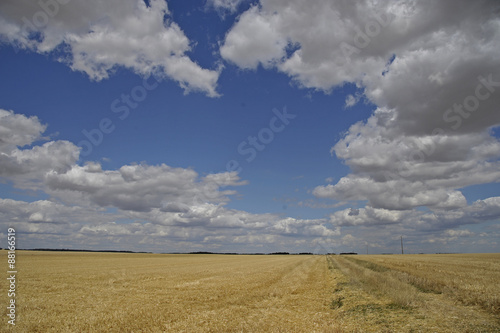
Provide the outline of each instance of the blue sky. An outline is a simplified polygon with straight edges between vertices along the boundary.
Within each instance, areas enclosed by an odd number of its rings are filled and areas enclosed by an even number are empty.
[[[350,4],[319,0],[306,9],[299,1],[144,1],[138,0],[81,3],[52,0],[45,6],[27,1],[8,1],[0,5],[0,132],[1,146],[0,225],[18,227],[22,248],[49,247],[138,250],[161,252],[194,251],[237,252],[308,251],[320,253],[346,251],[397,252],[401,235],[407,239],[408,252],[498,252],[500,206],[498,125],[500,20],[491,14],[496,2],[483,1],[450,10],[447,0],[440,3]]]
[[[10,65],[2,68],[4,76],[17,81],[3,81],[5,109],[18,111],[27,116],[35,116],[48,125],[46,132],[53,139],[70,141],[82,147],[81,163],[90,160],[100,161],[105,169],[115,169],[126,164],[145,161],[151,164],[165,163],[173,167],[192,168],[201,174],[227,171],[227,162],[236,161],[242,178],[249,180],[249,185],[238,190],[247,200],[237,200],[228,204],[232,207],[261,213],[272,212],[282,213],[282,199],[298,196],[303,199],[315,197],[306,193],[329,177],[339,178],[349,170],[330,155],[330,148],[351,123],[368,118],[373,107],[365,105],[347,111],[344,107],[345,96],[356,88],[347,86],[330,95],[293,87],[286,76],[272,71],[241,71],[229,64],[219,81],[221,97],[211,98],[195,93],[184,95],[181,89],[173,83],[165,80],[159,83],[152,76],[147,82],[158,87],[148,92],[144,100],[136,103],[131,96],[131,105],[138,104],[134,109],[121,100],[122,93],[130,96],[135,86],[143,87],[143,78],[123,70],[108,81],[91,82],[80,73],[73,72],[64,65],[50,60],[43,56],[5,49],[4,54]],[[284,108],[291,119],[287,125],[278,119],[276,126],[284,130],[273,133],[274,139],[265,145],[261,152],[249,142],[248,136],[257,138],[262,128],[269,128],[270,120],[277,117],[273,110],[282,115]],[[112,133],[103,133],[101,144],[88,146],[81,141],[91,142],[83,132],[95,133],[102,119],[110,119]],[[292,213],[296,215],[324,217],[330,210],[308,210],[303,208]],[[113,112],[112,102],[118,99],[114,111],[127,106],[128,111]],[[28,86],[26,76],[31,78]],[[268,134],[263,134],[266,143]],[[94,134],[96,141],[100,135]],[[46,77],[51,78],[47,85]]]

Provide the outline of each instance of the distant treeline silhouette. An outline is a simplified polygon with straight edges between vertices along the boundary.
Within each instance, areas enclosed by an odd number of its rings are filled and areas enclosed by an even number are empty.
[[[48,251],[69,252],[104,252],[109,253],[107,252],[118,253],[153,253],[151,252],[130,251],[128,250],[98,250],[78,249],[61,249],[41,248],[36,248],[32,249],[19,249],[17,250],[32,251]]]
[[[202,254],[225,255],[315,255],[311,252],[303,252],[297,253],[283,252],[261,253],[247,253],[225,252],[196,251],[194,252],[176,252],[162,253],[165,254]],[[69,249],[65,248],[61,249],[51,248],[35,248],[31,249],[18,249],[16,250],[31,251],[47,251],[70,252],[93,252],[116,253],[154,253],[152,252],[139,251],[121,250],[100,250],[78,249]],[[356,253],[340,253],[343,254],[358,254]],[[335,255],[335,253],[327,253],[331,254]]]
[[[187,254],[211,254],[230,255],[313,255],[313,253],[309,252],[294,253],[284,252],[261,253],[223,253],[213,252],[201,251],[198,251],[194,252],[190,252]]]

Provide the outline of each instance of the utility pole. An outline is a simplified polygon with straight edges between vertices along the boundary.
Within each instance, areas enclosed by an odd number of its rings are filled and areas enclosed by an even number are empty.
[[[401,253],[404,254],[403,245],[403,239],[401,235]]]

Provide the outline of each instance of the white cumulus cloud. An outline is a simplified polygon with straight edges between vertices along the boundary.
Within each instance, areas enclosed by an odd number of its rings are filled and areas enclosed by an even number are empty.
[[[237,192],[232,188],[248,184],[234,172],[213,173],[202,176],[192,169],[171,167],[165,164],[149,165],[145,163],[125,165],[117,169],[105,170],[98,162],[88,162],[83,165],[77,164],[80,149],[68,141],[49,141],[39,145],[36,141],[41,138],[46,127],[38,118],[3,111],[0,120],[0,142],[5,143],[0,158],[0,175],[3,181],[12,181],[15,188],[37,190],[46,195],[47,199],[30,202],[8,199],[0,199],[0,225],[6,228],[14,225],[31,247],[62,247],[67,248],[122,249],[119,244],[144,244],[145,249],[161,251],[192,251],[203,244],[204,249],[230,248],[243,240],[247,240],[246,248],[239,247],[235,252],[254,251],[273,239],[291,247],[299,239],[309,239],[311,244],[320,240],[327,240],[340,234],[339,228],[331,226],[326,219],[313,219],[309,220],[283,217],[277,214],[257,214],[226,208],[227,203]],[[140,249],[142,245],[136,245],[135,249]]]
[[[242,68],[273,67],[287,74],[302,86],[330,92],[334,87],[350,82],[363,89],[363,95],[347,95],[345,107],[354,106],[362,96],[378,107],[367,121],[353,124],[331,151],[351,168],[351,173],[334,185],[319,186],[314,191],[314,195],[341,200],[367,200],[372,207],[403,210],[423,206],[452,209],[466,205],[466,200],[459,189],[467,186],[500,181],[499,169],[500,144],[490,131],[492,127],[500,125],[500,57],[497,46],[500,42],[499,2],[485,0],[472,3],[468,1],[402,1],[397,3],[365,1],[351,2],[335,2],[324,0],[312,2],[263,0],[242,15],[226,36],[221,49],[221,56]]]
[[[19,48],[31,50],[40,53],[61,52],[60,61],[67,63],[73,70],[85,72],[92,80],[100,80],[108,78],[118,67],[125,67],[143,76],[153,73],[175,80],[186,91],[200,91],[212,97],[218,96],[216,88],[220,70],[203,68],[185,54],[192,49],[193,44],[178,25],[172,21],[166,2],[162,0],[151,0],[148,7],[143,0],[79,1],[63,1],[41,2],[25,0],[9,0],[0,2],[0,38]]]

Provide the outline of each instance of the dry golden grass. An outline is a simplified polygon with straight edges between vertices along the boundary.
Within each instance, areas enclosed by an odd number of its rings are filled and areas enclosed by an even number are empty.
[[[369,293],[381,296],[385,296],[391,299],[391,305],[403,308],[416,306],[420,299],[419,292],[412,286],[400,280],[391,274],[387,273],[387,270],[374,267],[366,268],[366,265],[360,265],[358,260],[351,257],[345,257],[341,256],[333,259],[344,274],[349,277],[351,283],[360,287]]]
[[[498,255],[462,255],[453,257],[429,255],[413,256],[329,256],[327,259],[333,272],[341,272],[343,288],[338,288],[339,297],[344,298],[349,295],[350,299],[343,299],[347,319],[351,321],[355,318],[366,323],[382,317],[386,319],[385,331],[396,332],[500,332],[500,318],[493,307],[482,308],[474,305],[482,305],[498,296],[498,283],[500,276],[498,269]],[[487,290],[496,294],[488,296],[482,293],[483,300],[479,302],[477,290]],[[381,331],[364,326],[359,331]],[[438,293],[437,286],[444,285],[442,293]],[[456,301],[464,299],[470,300],[465,304]],[[461,266],[457,268],[457,262],[463,262]],[[353,296],[354,290],[358,290],[357,294]],[[457,281],[461,281],[462,285],[458,286]],[[425,289],[419,282],[425,283]],[[436,268],[432,271],[428,266]],[[353,325],[346,326],[349,330]],[[458,294],[451,291],[460,291]],[[368,312],[372,317],[367,316]]]
[[[341,256],[292,256],[180,255],[17,251],[17,324],[14,330],[8,326],[5,306],[0,331],[21,332],[334,332],[500,332],[499,319],[496,313],[474,305],[465,305],[457,299],[478,297],[477,288],[498,294],[498,256],[484,257],[464,256],[472,273],[456,272],[459,257],[446,260],[431,256],[359,256],[355,258]],[[422,291],[426,289],[444,284],[449,290],[443,287],[441,293]],[[0,304],[7,304],[7,296],[4,291],[0,296]],[[419,278],[427,283],[425,288],[418,285]],[[452,294],[451,290],[459,290],[461,295]],[[436,275],[431,268],[443,270]],[[463,279],[461,284],[451,278]],[[483,304],[475,300],[472,304]]]
[[[500,254],[438,254],[434,255],[401,255],[359,256],[359,259],[381,266],[406,273],[407,281],[424,292],[444,293],[467,305],[477,305],[491,313],[500,316]]]
[[[16,330],[20,332],[336,332],[330,308],[333,279],[322,256],[243,256],[219,255],[180,255],[58,252],[28,252],[18,251],[18,318]],[[6,295],[1,294],[2,304],[6,304]],[[5,320],[1,327],[8,326]]]

